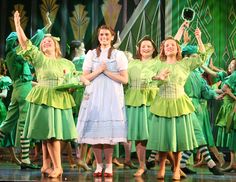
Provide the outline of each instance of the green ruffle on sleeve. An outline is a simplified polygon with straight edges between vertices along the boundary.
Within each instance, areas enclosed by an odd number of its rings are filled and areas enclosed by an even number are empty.
[[[35,46],[34,46],[30,40],[27,40],[27,48],[25,49],[23,49],[19,46],[17,47],[16,52],[17,54],[22,56],[26,61],[30,61],[33,65],[34,66],[35,66],[41,63],[43,58],[44,58],[44,56],[42,52]]]
[[[12,79],[11,81],[10,77],[6,76],[3,76],[1,79],[0,89],[2,90],[5,89],[9,90],[9,86],[12,85]]]
[[[195,56],[197,57],[193,57],[185,58],[181,61],[183,65],[184,65],[190,68],[190,70],[193,70],[202,65],[203,65],[214,52],[214,50],[213,46],[209,43],[210,44],[205,44],[205,49],[206,51],[204,53],[200,52],[199,51],[197,55]]]
[[[214,89],[207,84],[206,80],[202,78],[201,81],[201,97],[207,100],[214,99],[216,98],[218,94],[216,93]]]
[[[219,81],[224,81],[224,80],[227,75],[228,74],[224,71],[219,71],[221,72],[217,72],[217,75],[216,80]]]

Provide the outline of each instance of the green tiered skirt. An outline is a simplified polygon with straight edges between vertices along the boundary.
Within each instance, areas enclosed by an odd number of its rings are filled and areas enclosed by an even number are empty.
[[[149,111],[150,106],[148,106],[143,105],[138,107],[126,106],[127,119],[128,123],[128,137],[127,139],[132,141],[141,140],[148,140],[149,136],[149,121],[151,113]]]
[[[30,103],[29,109],[27,113],[24,130],[24,137],[34,139],[45,140],[52,139],[63,140],[67,140],[76,139],[77,137],[77,133],[73,118],[72,109],[59,109],[52,107]]]
[[[230,133],[231,135],[230,136],[229,143],[229,147],[230,151],[236,152],[236,129],[232,129]]]
[[[195,135],[194,130],[193,123],[191,114],[186,114],[188,115],[181,115],[183,116],[169,118],[165,117],[160,117],[156,115],[153,115],[150,127],[150,134],[147,146],[148,150],[149,149],[165,152],[171,151],[173,152],[189,150],[192,150],[198,146]]]

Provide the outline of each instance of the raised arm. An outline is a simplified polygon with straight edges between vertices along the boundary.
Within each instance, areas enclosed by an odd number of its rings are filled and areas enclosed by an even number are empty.
[[[209,67],[211,70],[218,72],[223,71],[222,69],[216,67],[213,63],[212,57],[210,60]]]
[[[199,48],[199,50],[202,54],[203,53],[206,51],[205,48],[205,47],[202,41],[201,36],[201,32],[199,28],[196,28],[195,32],[195,36],[197,40]]]
[[[46,17],[47,23],[45,27],[46,31],[51,27],[52,23],[49,16],[49,12],[47,12]]]
[[[189,22],[185,21],[184,21],[178,30],[175,36],[174,35],[174,39],[180,41],[184,32],[185,28],[189,27]]]
[[[203,65],[200,67],[203,68],[204,71],[214,77],[217,77],[217,72],[214,71],[207,67]]]
[[[14,14],[14,20],[16,31],[18,36],[18,40],[20,45],[22,48],[22,49],[26,49],[27,47],[27,40],[28,40],[20,24],[20,16],[18,11],[17,10]]]

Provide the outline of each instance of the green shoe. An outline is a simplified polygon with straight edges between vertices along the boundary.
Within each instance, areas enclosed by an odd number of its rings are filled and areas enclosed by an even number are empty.
[[[21,166],[21,169],[40,169],[41,167],[37,165],[35,165],[31,163],[30,164],[24,163],[22,162],[20,166]]]

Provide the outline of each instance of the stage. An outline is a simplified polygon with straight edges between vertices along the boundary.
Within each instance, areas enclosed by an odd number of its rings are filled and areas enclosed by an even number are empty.
[[[27,169],[22,171],[19,166],[9,162],[0,162],[0,181],[40,181],[44,182],[57,181],[76,181],[85,182],[89,181],[102,182],[102,181],[109,182],[142,182],[165,181],[172,181],[172,174],[169,166],[167,166],[166,175],[164,180],[157,180],[156,175],[159,166],[157,166],[153,169],[149,170],[141,177],[137,178],[133,177],[133,173],[135,173],[136,169],[125,169],[121,168],[113,167],[114,171],[114,176],[111,178],[93,178],[93,172],[85,172],[82,170],[80,171],[76,168],[71,169],[67,163],[63,163],[64,172],[62,177],[53,179],[46,177],[42,176],[39,170],[31,170]],[[236,171],[230,173],[226,173],[222,176],[216,176],[211,174],[206,166],[199,168],[191,168],[197,171],[197,174],[193,175],[188,175],[188,177],[180,180],[183,182],[199,182],[197,181],[206,182],[214,182],[216,181],[221,182],[225,182],[236,181]]]

